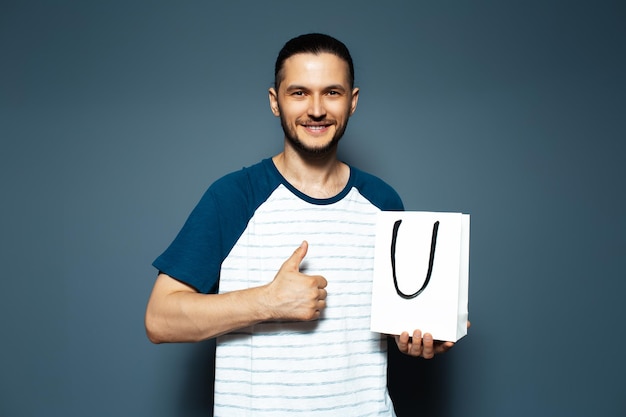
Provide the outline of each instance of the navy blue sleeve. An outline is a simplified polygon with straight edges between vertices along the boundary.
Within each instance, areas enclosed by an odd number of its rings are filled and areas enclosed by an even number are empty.
[[[263,162],[227,175],[213,183],[205,193],[170,246],[153,262],[153,266],[161,272],[189,285],[203,293],[216,293],[218,288],[221,264],[242,234],[255,211],[271,192],[279,181],[269,168],[268,160]]]
[[[203,293],[216,292],[223,251],[222,244],[221,211],[215,195],[219,193],[219,184],[215,183],[207,190],[188,218],[176,237],[166,250],[153,262],[153,266],[161,272],[165,273],[176,279],[193,287],[198,291]]]
[[[404,207],[401,199],[397,192],[388,184],[379,178],[365,172],[352,167],[355,177],[355,185],[359,190],[361,194],[382,211],[403,211]]]

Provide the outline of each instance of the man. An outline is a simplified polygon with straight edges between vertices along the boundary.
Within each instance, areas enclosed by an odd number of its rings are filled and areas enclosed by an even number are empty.
[[[216,337],[215,416],[295,416],[394,416],[386,385],[386,336],[369,331],[376,213],[381,210],[403,210],[402,203],[396,192],[383,181],[337,160],[337,146],[357,105],[360,90],[354,87],[354,71],[351,56],[343,43],[327,35],[307,34],[288,41],[280,52],[275,65],[275,86],[268,91],[271,110],[280,120],[285,134],[283,153],[220,179],[209,188],[170,247],[153,263],[159,272],[146,312],[146,328],[150,340],[156,343],[197,341]],[[429,358],[450,348],[452,343],[436,343],[418,330],[395,337],[400,351],[410,355]]]

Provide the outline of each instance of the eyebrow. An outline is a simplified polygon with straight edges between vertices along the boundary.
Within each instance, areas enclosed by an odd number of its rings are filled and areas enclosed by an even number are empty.
[[[302,85],[294,84],[286,87],[286,91],[300,90],[304,90],[307,91],[311,89],[307,87]],[[347,91],[345,87],[341,84],[333,84],[323,88],[323,90],[336,90]]]

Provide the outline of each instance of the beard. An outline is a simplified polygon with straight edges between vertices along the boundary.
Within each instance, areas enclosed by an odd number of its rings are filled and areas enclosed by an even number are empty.
[[[340,140],[343,136],[347,127],[348,117],[345,118],[345,124],[337,126],[337,129],[329,142],[320,146],[309,146],[300,139],[295,129],[288,125],[281,113],[280,118],[281,124],[285,137],[293,147],[304,155],[318,157],[327,155],[335,151]],[[295,122],[299,124],[300,120]],[[315,120],[318,122],[321,120]]]

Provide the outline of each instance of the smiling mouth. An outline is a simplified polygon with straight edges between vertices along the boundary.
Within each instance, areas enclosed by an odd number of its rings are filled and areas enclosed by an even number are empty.
[[[321,125],[308,125],[304,124],[302,126],[307,133],[313,137],[321,137],[326,135],[331,125],[327,124]]]
[[[301,123],[301,126],[308,131],[314,133],[320,133],[324,132],[330,127],[334,124],[333,122],[328,120],[323,120],[325,121],[308,121]]]

